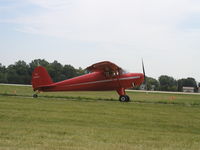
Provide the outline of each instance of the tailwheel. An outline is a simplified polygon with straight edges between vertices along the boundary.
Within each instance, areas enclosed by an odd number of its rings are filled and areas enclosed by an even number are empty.
[[[33,94],[33,98],[38,98],[38,94],[41,92],[38,90],[33,90],[36,92]]]
[[[33,94],[33,98],[37,98],[39,96],[37,94]]]
[[[119,97],[119,101],[122,102],[129,102],[130,100],[129,96],[127,95],[122,95]]]

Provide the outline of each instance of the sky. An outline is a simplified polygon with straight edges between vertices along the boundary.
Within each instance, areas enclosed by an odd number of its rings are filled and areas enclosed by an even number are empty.
[[[166,75],[171,76],[177,79],[193,77],[200,83],[200,63],[199,59],[200,55],[200,0],[0,0],[0,63],[7,66],[14,63],[19,60],[23,60],[29,63],[35,59],[45,59],[50,62],[56,60],[63,64],[70,64],[76,68],[80,67],[85,68],[96,62],[105,61],[110,61],[131,72],[142,72],[142,64],[141,60],[143,57],[147,76],[157,78],[161,75]]]

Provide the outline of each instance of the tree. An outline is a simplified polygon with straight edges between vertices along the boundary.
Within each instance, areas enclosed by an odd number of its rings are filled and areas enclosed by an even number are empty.
[[[182,92],[183,82],[184,79],[180,79],[177,81],[178,87],[177,88],[179,92]]]
[[[56,82],[71,78],[77,76],[82,75],[84,74],[84,70],[80,69],[82,68],[76,69],[72,66],[70,65],[64,65],[64,66],[57,61],[55,61],[51,63],[50,63],[43,59],[36,59],[32,61],[29,65],[29,71],[30,77],[32,73],[35,68],[40,65],[41,66],[45,67],[50,75],[53,81]]]
[[[194,87],[196,92],[197,88],[197,84],[195,79],[191,77],[189,77],[187,78],[185,80],[185,78],[178,80],[178,91],[182,91],[182,88],[185,87]]]
[[[177,81],[172,77],[165,75],[163,75],[159,77],[160,89],[162,91],[177,91]]]
[[[147,89],[148,90],[159,90],[159,82],[155,79],[150,77],[146,77]]]
[[[7,68],[7,79],[8,83],[15,84],[20,84],[21,82],[19,76],[18,74],[17,76],[16,67],[15,65],[9,65]]]
[[[183,80],[183,86],[185,86],[196,87],[197,85],[196,80],[194,78],[190,77],[188,77],[188,78]]]
[[[70,65],[65,65],[63,68],[63,72],[61,72],[65,75],[66,79],[68,79],[74,77],[78,75],[78,73],[74,67]]]
[[[20,79],[20,83],[25,84],[30,84],[31,79],[31,75],[30,77],[28,70],[29,72],[29,67],[26,63],[25,61],[19,61],[15,63],[16,71],[16,72]]]
[[[69,65],[64,65],[64,66],[57,61],[55,61],[51,63],[48,62],[44,59],[36,59],[32,61],[30,62],[32,63],[27,64],[23,61],[18,61],[14,64],[8,66],[7,68],[0,63],[0,83],[27,84],[31,84],[31,79],[33,70],[38,66],[42,66],[46,68],[50,75],[53,81],[56,82],[67,79],[72,78],[77,76],[82,75],[85,73],[83,69],[81,68],[75,69],[73,66]]]
[[[18,61],[13,65],[9,65],[7,69],[7,77],[8,83],[24,84],[30,84],[31,78],[31,76],[29,74],[28,69],[29,71],[29,66],[25,63],[27,62],[22,61]]]
[[[38,66],[42,66],[46,68],[47,68],[49,64],[50,63],[43,59],[36,59],[30,62],[32,63],[29,63],[29,74],[32,75],[33,70]]]
[[[7,68],[0,63],[0,83],[7,83],[6,69]]]
[[[78,76],[86,74],[86,70],[85,70],[80,67],[77,69],[76,70],[77,77]]]
[[[56,82],[61,81],[63,77],[62,74],[63,67],[62,64],[58,63],[60,62],[55,61],[54,62],[49,64],[47,68],[48,71],[50,75],[54,82]]]

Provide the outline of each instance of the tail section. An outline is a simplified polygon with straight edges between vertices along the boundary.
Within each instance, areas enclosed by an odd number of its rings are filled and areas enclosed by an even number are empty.
[[[40,66],[39,66],[35,68],[32,74],[32,86],[34,90],[34,91],[39,89],[40,87],[47,86],[53,83],[53,82],[47,71],[44,67]]]

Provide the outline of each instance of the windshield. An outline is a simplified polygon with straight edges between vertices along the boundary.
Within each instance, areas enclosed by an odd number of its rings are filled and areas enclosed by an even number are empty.
[[[121,72],[121,74],[125,74],[130,73],[126,70],[122,69]]]

